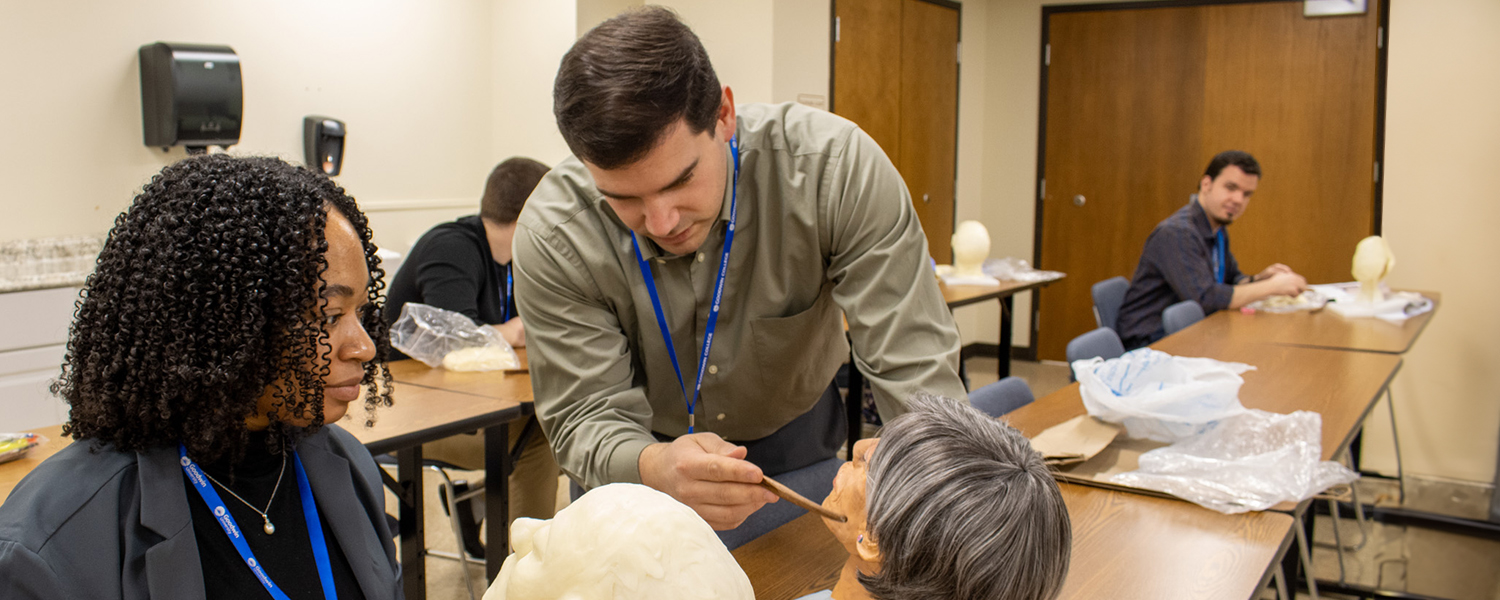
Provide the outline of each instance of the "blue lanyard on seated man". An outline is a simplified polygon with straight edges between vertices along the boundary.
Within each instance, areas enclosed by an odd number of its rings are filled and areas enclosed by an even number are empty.
[[[1216,237],[1216,245],[1214,259],[1214,265],[1216,272],[1216,283],[1233,283],[1226,281],[1226,268],[1227,238],[1224,229],[1221,227],[1218,231]]]
[[[697,378],[692,396],[688,396],[673,342],[664,314],[649,263],[642,254],[636,234],[632,231],[632,241],[641,272],[653,303],[654,313],[686,403],[688,415],[688,433],[695,433],[694,414],[714,336],[735,229],[737,210],[737,186],[740,169],[740,162],[736,135],[729,140],[734,162],[734,173],[731,191],[730,217],[726,231],[720,263],[705,329],[705,338],[698,366]]]

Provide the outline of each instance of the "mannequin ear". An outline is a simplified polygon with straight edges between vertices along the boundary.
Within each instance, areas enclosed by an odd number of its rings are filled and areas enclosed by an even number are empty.
[[[871,534],[867,531],[862,529],[860,537],[856,543],[856,550],[860,558],[867,563],[878,564],[881,562],[881,553],[877,542]]]

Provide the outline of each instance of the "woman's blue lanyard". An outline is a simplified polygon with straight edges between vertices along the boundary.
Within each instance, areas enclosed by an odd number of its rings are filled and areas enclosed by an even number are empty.
[[[1216,283],[1229,283],[1225,280],[1226,272],[1226,263],[1227,241],[1224,229],[1221,227],[1217,233],[1216,252],[1216,266],[1217,276]]]
[[[695,426],[694,410],[701,389],[704,373],[713,341],[735,229],[737,210],[737,185],[740,168],[737,135],[729,140],[734,162],[734,174],[731,192],[731,214],[725,236],[721,258],[710,309],[705,329],[705,339],[698,367],[697,379],[692,397],[688,396],[672,338],[665,320],[662,307],[649,264],[641,252],[637,236],[632,231],[632,240],[640,269],[653,303],[654,313],[686,403],[688,414],[688,432],[693,434]]]
[[[246,564],[272,597],[277,600],[289,600],[288,596],[271,580],[253,554],[235,521],[228,511],[219,495],[197,464],[188,457],[185,446],[179,444],[180,464]],[[293,453],[293,460],[305,518],[324,595],[327,600],[336,600],[337,596],[332,576],[330,560],[319,517],[304,469],[297,454]]]

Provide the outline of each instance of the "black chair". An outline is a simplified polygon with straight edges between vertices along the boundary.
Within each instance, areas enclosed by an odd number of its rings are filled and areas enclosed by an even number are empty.
[[[1094,315],[1098,326],[1116,329],[1119,311],[1131,282],[1126,278],[1117,276],[1096,283],[1091,287]]]
[[[1024,380],[1014,376],[1010,376],[976,389],[968,394],[971,404],[992,417],[999,417],[1034,402],[1034,395]]]

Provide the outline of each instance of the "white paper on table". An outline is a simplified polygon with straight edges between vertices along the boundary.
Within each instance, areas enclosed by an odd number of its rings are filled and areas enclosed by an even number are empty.
[[[1346,283],[1313,285],[1308,287],[1325,295],[1329,300],[1328,309],[1346,318],[1365,318],[1372,317],[1396,324],[1402,323],[1409,318],[1432,310],[1433,304],[1430,300],[1414,292],[1392,292],[1382,283],[1380,288],[1386,300],[1373,303],[1357,300],[1359,285],[1356,281]]]

